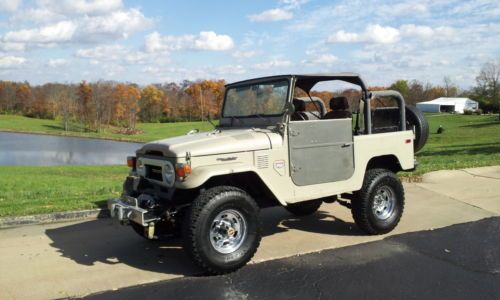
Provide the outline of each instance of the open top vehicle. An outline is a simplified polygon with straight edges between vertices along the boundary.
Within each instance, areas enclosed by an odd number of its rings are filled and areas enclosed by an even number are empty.
[[[157,239],[173,236],[181,236],[186,250],[197,264],[211,274],[220,274],[234,271],[247,263],[257,250],[261,237],[259,208],[281,205],[295,215],[300,216],[314,213],[323,202],[331,203],[336,201],[351,209],[355,223],[367,234],[381,234],[389,232],[398,224],[404,209],[404,190],[396,172],[415,169],[414,153],[424,146],[428,135],[428,125],[420,112],[405,104],[401,94],[393,91],[368,91],[364,82],[358,75],[350,73],[313,75],[284,75],[252,79],[227,85],[218,127],[210,132],[190,131],[187,135],[147,143],[128,161],[131,171],[125,182],[122,199],[111,199],[108,204],[112,215],[124,224],[129,224],[140,235],[149,239]],[[318,83],[339,81],[357,85],[360,90],[357,101],[350,101],[344,96],[332,97],[329,102],[330,112],[326,108],[322,98],[311,96],[311,91]],[[357,108],[349,110],[349,104],[354,104]],[[307,96],[293,97],[300,93]]]

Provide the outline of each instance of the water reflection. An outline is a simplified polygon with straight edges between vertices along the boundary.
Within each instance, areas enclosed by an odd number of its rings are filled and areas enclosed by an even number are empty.
[[[0,165],[101,165],[124,164],[127,156],[135,154],[134,153],[142,144],[83,138],[67,137],[13,133],[4,133],[0,132]]]

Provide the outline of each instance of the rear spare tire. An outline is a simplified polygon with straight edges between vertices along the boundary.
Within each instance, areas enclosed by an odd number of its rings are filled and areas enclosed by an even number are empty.
[[[425,145],[429,135],[429,127],[428,123],[423,114],[420,110],[415,107],[410,105],[405,105],[406,117],[406,124],[407,130],[415,130],[414,151],[415,153],[422,149]]]

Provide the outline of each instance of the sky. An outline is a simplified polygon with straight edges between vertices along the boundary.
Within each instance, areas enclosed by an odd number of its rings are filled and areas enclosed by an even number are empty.
[[[418,80],[425,83],[442,84],[445,75],[462,88],[473,86],[481,65],[486,62],[500,60],[500,1],[481,0],[471,1],[441,0],[399,1],[377,0],[373,1],[271,0],[236,1],[232,0],[190,1],[78,0],[0,0],[0,80],[28,81],[33,84],[105,80],[134,82],[142,85],[185,80],[210,79],[224,79],[229,82],[261,76],[297,73],[355,72],[360,74],[370,86],[387,85],[398,79]]]

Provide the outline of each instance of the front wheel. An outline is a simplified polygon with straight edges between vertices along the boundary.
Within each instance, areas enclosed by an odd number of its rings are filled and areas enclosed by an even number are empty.
[[[397,226],[402,216],[404,208],[404,189],[399,179],[393,172],[383,169],[371,169],[366,172],[362,188],[358,191],[354,193],[352,203],[352,215],[355,222],[361,230],[369,234],[381,234],[388,233]]]
[[[260,232],[259,209],[256,203],[247,193],[240,189],[228,186],[219,186],[204,191],[194,200],[189,213],[185,219],[183,236],[185,249],[199,266],[211,274],[222,274],[234,271],[243,266],[253,257],[259,245],[261,237]]]

